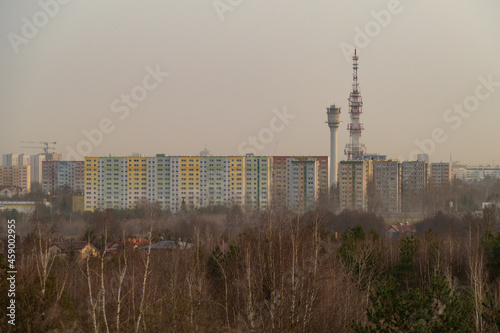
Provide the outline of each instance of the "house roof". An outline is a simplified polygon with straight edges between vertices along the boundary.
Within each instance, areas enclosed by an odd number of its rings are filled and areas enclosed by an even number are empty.
[[[148,240],[143,238],[128,238],[125,242],[128,247],[137,248],[148,244]],[[114,241],[112,241],[107,243],[106,248],[106,252],[117,253],[119,246],[122,241],[118,240]]]
[[[92,246],[93,248],[93,245],[85,241],[70,241],[66,240],[68,241],[59,242],[55,242],[52,246],[57,246],[61,251],[63,253],[67,253],[72,251],[73,250],[81,251],[83,249],[88,245]]]
[[[22,188],[18,186],[12,185],[0,185],[0,191],[8,190],[13,191],[22,191]]]
[[[151,245],[151,249],[153,250],[164,249],[170,249],[185,248],[189,248],[193,245],[192,244],[180,241],[170,240],[165,240],[158,242]],[[146,245],[141,247],[141,249],[148,249],[149,245]]]
[[[386,227],[386,231],[390,231],[392,228],[395,232],[402,233],[412,233],[416,232],[416,230],[414,226],[408,224],[402,223],[398,223]]]

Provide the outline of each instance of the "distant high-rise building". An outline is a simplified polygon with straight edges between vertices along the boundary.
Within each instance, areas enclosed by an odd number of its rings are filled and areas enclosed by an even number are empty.
[[[22,166],[23,165],[30,165],[30,155],[24,154],[19,154],[18,157],[18,165]]]
[[[15,166],[19,165],[19,156],[20,155],[11,153],[9,154],[3,154],[2,159],[2,165],[7,166]]]
[[[325,194],[329,192],[330,184],[329,179],[329,167],[331,163],[330,162],[328,156],[312,156],[312,158],[316,159],[318,162],[318,190],[320,194]],[[336,177],[338,177],[338,173],[336,170]]]
[[[430,173],[430,177],[429,182],[431,186],[451,185],[452,181],[452,163],[431,163],[430,168],[431,168]]]
[[[272,170],[271,191],[271,195],[273,204],[279,206],[285,206],[286,201],[287,185],[287,162],[288,156],[272,156]]]
[[[28,154],[4,154],[2,157],[2,165],[6,165],[10,166],[17,165],[21,166],[26,165],[30,165],[30,176],[31,182],[42,183],[42,162],[46,160],[46,155],[50,155],[52,159],[53,158],[57,158],[61,155],[56,153],[48,154],[26,155]]]
[[[200,181],[200,206],[229,205],[231,202],[231,177],[234,184],[234,173],[232,178],[231,175],[231,167],[232,161],[225,157],[220,156],[208,157],[208,155],[200,160],[200,178],[206,181]]]
[[[84,165],[83,161],[42,161],[42,190],[46,193],[53,192],[56,190],[61,190],[66,188],[74,192],[83,192],[84,188]]]
[[[147,199],[148,182],[147,175],[148,166],[146,157],[85,157],[84,164],[84,169],[85,189],[84,193],[85,199],[85,210],[106,209],[110,208],[119,209],[123,209],[132,208],[141,202]],[[150,167],[152,177],[156,171]],[[154,186],[149,183],[150,188]]]
[[[169,209],[173,212],[176,212],[180,209],[181,203],[179,199],[180,169],[180,158],[168,156],[162,154],[155,157],[147,157],[147,174],[148,178],[147,195],[147,200],[150,202],[159,202],[161,209]],[[122,177],[128,177],[128,173],[125,171]]]
[[[53,152],[55,153],[46,153],[42,154],[45,155],[45,160],[48,161],[58,161],[62,160],[62,155],[61,153],[57,153]]]
[[[341,161],[339,164],[338,174],[339,194],[340,211],[347,209],[352,210],[368,210],[369,191],[369,187],[372,181],[373,173],[373,161],[369,160],[353,160],[351,161]]]
[[[231,205],[241,206],[244,204],[245,192],[245,175],[244,171],[245,165],[245,157],[239,156],[231,156],[227,157],[230,161],[230,173],[231,181],[230,185]],[[205,181],[202,178],[201,182]]]
[[[319,181],[318,177],[319,171],[319,162],[315,159],[289,159],[287,167],[287,206],[293,210],[306,211],[314,208],[319,194]]]
[[[28,165],[24,166],[13,165],[9,166],[0,166],[0,185],[7,186],[15,186],[21,189],[22,193],[26,193],[30,192],[31,188],[30,171],[30,166]]]
[[[402,201],[401,206],[403,212],[417,212],[422,211],[424,196],[428,181],[428,164],[424,161],[405,161],[401,163],[401,197]]]
[[[43,168],[42,164],[46,157],[45,154],[36,154],[38,155],[33,155],[30,157],[31,181],[37,183],[42,184],[43,180],[42,179],[42,168]]]
[[[398,161],[387,160],[385,161],[373,161],[373,186],[375,202],[374,203],[374,210],[386,213],[396,213],[401,211],[401,191],[400,176],[401,172],[400,168],[401,166]]]
[[[329,176],[328,178],[329,169],[328,156],[272,156],[272,165],[271,196],[274,205],[284,207],[295,209],[309,207],[309,203],[305,203],[304,194],[308,196],[307,202],[311,202],[311,191],[310,186],[314,184],[302,184],[302,194],[294,194],[290,187],[296,181],[296,177],[300,178],[304,181],[308,178],[312,177],[311,172],[315,171],[314,178],[315,178],[314,185],[316,188],[315,198],[321,193],[328,193],[329,187]],[[294,162],[317,162],[317,167],[298,168]],[[297,200],[302,200],[299,206]]]
[[[269,201],[271,197],[271,172],[273,159],[269,157],[257,156],[245,156],[245,205],[253,209],[266,210],[269,205]]]
[[[179,171],[180,175],[179,186],[180,184],[179,197],[182,206],[183,205],[188,208],[196,208],[200,207],[201,192],[200,179],[200,162],[203,157],[195,156],[181,156],[180,159],[180,169]]]
[[[2,159],[2,165],[9,166],[17,166],[30,165],[30,156],[25,154],[17,154],[12,153],[8,154],[3,154]]]

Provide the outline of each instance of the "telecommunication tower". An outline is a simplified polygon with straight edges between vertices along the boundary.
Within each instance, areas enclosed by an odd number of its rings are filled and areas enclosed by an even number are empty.
[[[349,103],[349,111],[351,123],[346,127],[350,134],[350,143],[347,144],[344,152],[347,156],[349,160],[354,160],[361,159],[366,153],[366,146],[360,142],[360,139],[363,128],[362,124],[359,122],[363,104],[358,81],[358,58],[356,49],[353,56],[353,77],[352,90],[348,99]]]

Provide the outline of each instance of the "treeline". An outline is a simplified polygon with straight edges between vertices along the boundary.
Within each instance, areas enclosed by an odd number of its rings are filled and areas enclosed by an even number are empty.
[[[16,327],[9,325],[5,319],[0,324],[1,332],[500,332],[500,254],[499,213],[493,208],[480,215],[453,216],[439,213],[416,224],[417,233],[387,240],[385,220],[372,214],[346,211],[339,214],[319,210],[300,216],[285,211],[245,214],[238,210],[231,210],[221,215],[182,215],[175,217],[163,213],[154,207],[145,207],[139,220],[108,211],[94,213],[86,217],[87,229],[80,237],[91,241],[101,254],[95,257],[80,257],[76,252],[64,257],[51,256],[49,249],[58,227],[57,222],[36,214],[30,221],[31,231],[18,246],[16,293]],[[162,239],[179,238],[193,245],[189,248],[172,250],[132,249],[123,241],[132,235],[130,221],[151,244]],[[4,310],[8,302],[5,259],[1,259],[0,296]],[[112,239],[121,241],[118,253],[104,255],[105,244]]]

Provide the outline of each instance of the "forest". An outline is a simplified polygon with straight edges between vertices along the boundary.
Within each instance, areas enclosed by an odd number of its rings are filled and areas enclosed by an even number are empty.
[[[97,256],[85,256],[75,252],[62,256],[50,252],[51,244],[63,233],[69,234],[68,224],[42,206],[32,216],[24,217],[14,212],[2,213],[2,220],[14,219],[25,225],[24,236],[19,238],[16,250],[16,326],[9,325],[6,319],[0,323],[1,332],[499,332],[500,328],[500,215],[497,208],[488,208],[479,213],[447,214],[440,211],[429,217],[414,222],[415,232],[388,236],[387,227],[390,222],[372,213],[347,211],[336,214],[322,208],[301,215],[287,211],[245,212],[236,207],[226,210],[170,215],[151,204],[131,211],[106,211],[84,214],[70,225],[82,225],[77,240],[89,241],[97,250]],[[126,240],[134,237],[144,237],[149,245],[165,239],[182,240],[191,245],[176,249],[134,248],[128,246]],[[7,260],[2,256],[0,291],[3,309],[8,305]],[[114,254],[105,251],[110,241],[117,241],[120,245]]]

